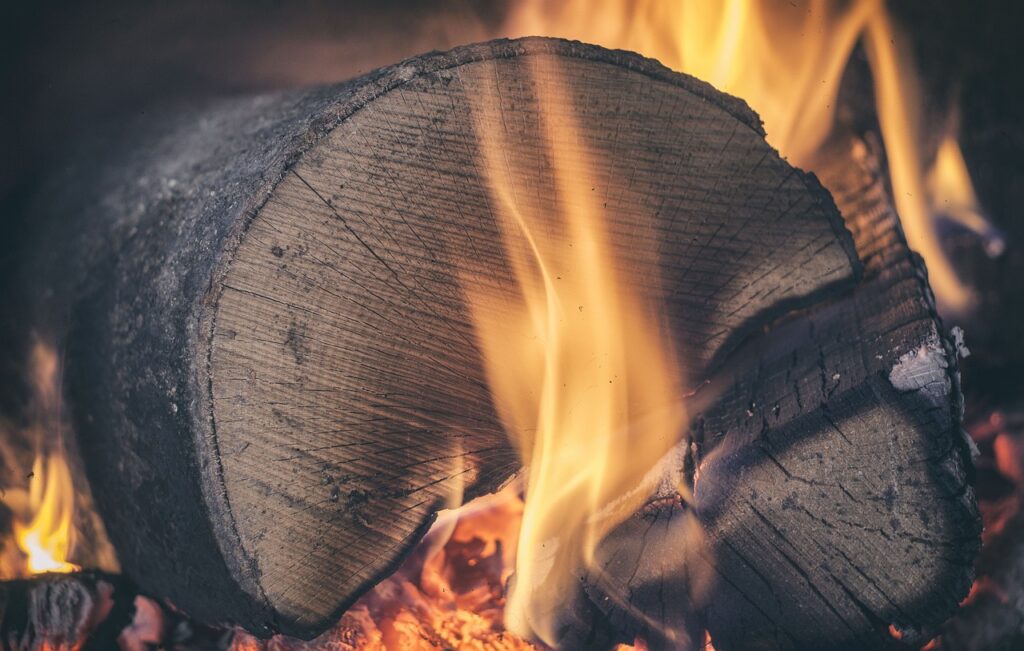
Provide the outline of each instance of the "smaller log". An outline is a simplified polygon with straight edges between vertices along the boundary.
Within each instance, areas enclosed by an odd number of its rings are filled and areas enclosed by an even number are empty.
[[[112,649],[127,651],[145,651],[156,648],[178,651],[225,651],[230,648],[235,634],[233,630],[201,625],[147,597],[141,595],[127,577],[88,571],[74,574],[44,574],[29,578],[0,582],[0,648],[11,651],[34,651],[44,649],[78,649],[82,651],[108,651]]]
[[[855,141],[836,169],[820,170],[852,233],[865,274],[852,292],[833,292],[815,305],[769,323],[703,374],[709,383],[690,400],[694,421],[690,447],[681,446],[646,509],[622,524],[603,541],[586,578],[588,595],[619,629],[654,641],[656,648],[697,648],[704,627],[717,650],[902,649],[920,647],[934,635],[968,592],[979,544],[980,521],[970,481],[970,447],[960,428],[960,397],[955,343],[947,339],[936,315],[922,262],[909,250],[883,184],[876,158],[863,142]],[[676,490],[689,483],[693,502],[684,505]]]
[[[86,649],[115,648],[117,635],[131,622],[132,599],[126,597],[126,593],[134,593],[121,578],[95,573],[76,574],[46,574],[28,579],[10,581],[0,584],[0,644],[7,649],[81,648]]]

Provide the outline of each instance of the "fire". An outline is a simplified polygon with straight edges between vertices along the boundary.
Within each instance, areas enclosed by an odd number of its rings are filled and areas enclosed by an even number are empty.
[[[527,161],[515,159],[516,145],[502,129],[502,106],[495,88],[472,97],[481,158],[516,286],[509,297],[468,277],[463,279],[496,408],[525,462],[526,504],[511,491],[462,511],[454,523],[443,518],[408,564],[362,599],[328,638],[358,648],[484,648],[491,637],[503,648],[528,648],[527,643],[501,633],[501,618],[512,632],[555,646],[561,609],[605,533],[638,508],[652,487],[654,471],[685,430],[681,372],[658,309],[629,290],[641,284],[614,260],[600,207],[589,192],[596,167],[572,118],[572,99],[557,82],[558,72],[533,63],[541,129],[558,197],[547,213],[515,191]],[[514,7],[500,34],[561,36],[642,53],[746,100],[763,118],[769,141],[793,164],[813,170],[829,155],[828,144],[837,134],[837,104],[843,76],[856,47],[863,46],[871,67],[879,126],[885,147],[894,200],[911,246],[925,257],[937,301],[952,315],[968,310],[976,299],[943,253],[937,228],[941,215],[985,236],[996,254],[1000,243],[980,208],[953,126],[931,144],[922,132],[923,99],[911,46],[881,0],[826,1],[688,0],[525,0]],[[8,487],[1,500],[11,510],[20,566],[0,565],[5,576],[78,570],[69,560],[74,549],[74,486],[64,447],[39,444],[27,487]],[[42,412],[59,414],[59,362],[53,347],[35,346],[33,365]],[[239,635],[235,649],[279,648]],[[47,429],[60,433],[60,415],[43,420]],[[431,643],[423,643],[422,630],[435,631]]]
[[[17,550],[8,550],[0,566],[5,576],[11,577],[48,572],[66,573],[81,569],[68,561],[74,549],[75,531],[73,524],[76,494],[62,439],[62,422],[59,409],[59,361],[55,348],[37,343],[32,352],[31,361],[32,377],[40,420],[18,437],[6,432],[5,440],[26,439],[37,448],[27,487],[6,487],[1,499],[13,514],[13,537]]]
[[[515,575],[505,615],[509,629],[555,645],[559,611],[602,536],[644,498],[644,479],[677,440],[686,418],[678,404],[680,372],[661,329],[657,305],[647,305],[626,290],[630,284],[610,254],[600,211],[589,194],[593,168],[571,116],[571,104],[549,74],[534,71],[542,126],[560,200],[557,210],[565,235],[552,235],[549,218],[518,198],[514,181],[521,173],[501,125],[502,109],[494,93],[481,92],[474,110],[484,167],[519,293],[506,305],[470,281],[466,285],[495,403],[527,466],[527,493]],[[871,68],[879,126],[887,156],[894,199],[910,245],[926,259],[932,286],[941,308],[953,316],[969,310],[977,298],[957,275],[941,246],[938,217],[951,218],[995,241],[980,210],[954,130],[930,144],[920,129],[924,108],[911,46],[892,18],[884,0],[769,2],[726,0],[722,2],[615,0],[569,0],[559,3],[527,0],[514,8],[502,35],[557,35],[640,52],[748,101],[764,120],[769,140],[793,164],[813,170],[834,155],[827,145],[849,135],[839,132],[836,112],[841,85],[855,48],[863,46]]]
[[[509,37],[532,34],[567,37],[610,47],[632,50],[657,59],[669,67],[693,75],[747,101],[763,117],[768,139],[792,164],[813,170],[821,163],[827,141],[835,135],[837,101],[844,72],[856,46],[863,43],[873,74],[876,108],[889,165],[894,199],[910,244],[927,262],[931,284],[941,309],[955,316],[969,310],[977,298],[958,276],[942,248],[937,230],[941,217],[953,219],[982,235],[991,254],[1000,252],[1001,242],[978,208],[971,181],[954,134],[937,143],[928,143],[920,127],[924,110],[917,69],[908,39],[894,22],[883,0],[802,0],[786,3],[763,0],[724,0],[716,3],[697,0],[569,0],[557,3],[528,0],[515,9],[504,30]]]
[[[556,646],[560,611],[578,588],[580,568],[590,563],[597,544],[611,528],[634,512],[651,491],[652,471],[676,442],[685,424],[676,357],[662,326],[660,309],[631,291],[630,272],[616,263],[603,222],[604,212],[592,192],[592,179],[598,178],[581,130],[573,119],[573,102],[554,63],[536,57],[529,62],[539,113],[539,126],[558,197],[543,207],[521,197],[528,192],[528,160],[516,158],[516,145],[503,128],[504,107],[491,77],[479,77],[472,101],[484,172],[516,285],[508,296],[468,278],[464,282],[495,405],[526,466],[526,497],[514,576],[505,615],[506,626],[513,632]]]
[[[338,649],[370,651],[458,649],[468,651],[533,651],[534,646],[502,629],[502,615],[505,602],[505,584],[515,565],[516,544],[523,506],[515,484],[498,493],[482,497],[456,509],[442,512],[424,540],[396,572],[363,597],[345,614],[337,627],[309,644],[281,637],[263,642],[243,633],[236,634],[231,651],[294,651],[318,649]]]
[[[27,509],[23,512],[28,516],[18,517],[14,523],[14,534],[17,545],[25,555],[28,572],[32,574],[48,572],[65,573],[80,570],[78,566],[68,562],[74,543],[72,523],[74,496],[70,472],[63,455],[55,455],[47,458],[39,457],[35,461],[29,487]]]

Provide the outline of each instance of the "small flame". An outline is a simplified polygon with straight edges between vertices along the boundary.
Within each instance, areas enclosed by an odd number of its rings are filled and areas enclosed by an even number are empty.
[[[937,229],[941,217],[953,218],[981,235],[990,254],[999,254],[1003,243],[979,210],[970,177],[954,135],[946,135],[934,159],[920,126],[924,110],[916,66],[908,39],[893,22],[884,0],[796,0],[788,3],[748,0],[701,1],[697,0],[568,0],[557,3],[527,0],[514,12],[506,26],[507,35],[537,34],[573,38],[614,48],[630,49],[657,59],[669,67],[689,73],[747,101],[763,118],[769,141],[794,165],[814,170],[820,164],[826,142],[835,133],[837,100],[844,72],[858,42],[865,46],[874,79],[876,107],[889,165],[894,200],[910,246],[925,258],[933,290],[941,308],[952,316],[968,311],[977,300],[972,290],[961,281],[942,247]]]
[[[537,99],[540,128],[558,199],[540,208],[527,189],[530,162],[518,157],[492,77],[481,76],[471,98],[485,175],[515,281],[515,290],[504,296],[470,277],[464,281],[495,405],[526,465],[526,499],[512,587],[504,618],[510,631],[554,645],[560,612],[579,585],[579,570],[592,561],[596,545],[610,529],[636,510],[652,488],[651,471],[678,440],[685,421],[674,352],[664,332],[660,310],[632,292],[629,271],[616,264],[604,223],[604,212],[593,193],[595,170],[583,133],[573,119],[573,102],[553,61],[533,56],[527,62]]]
[[[76,494],[62,439],[62,422],[59,410],[59,358],[53,347],[37,343],[33,349],[30,361],[34,391],[41,420],[19,436],[4,437],[9,441],[20,438],[37,448],[27,487],[10,487],[5,490],[0,500],[11,510],[13,517],[13,539],[18,551],[15,561],[5,558],[2,569],[5,576],[19,576],[49,572],[66,573],[81,569],[68,561],[74,549],[75,531],[73,524]]]
[[[28,492],[28,513],[32,514],[27,519],[17,518],[14,523],[14,532],[16,543],[26,556],[26,564],[30,574],[49,572],[65,573],[79,570],[79,566],[66,562],[73,548],[74,541],[72,523],[74,495],[70,471],[62,455],[54,455],[47,458],[37,457],[35,462]]]

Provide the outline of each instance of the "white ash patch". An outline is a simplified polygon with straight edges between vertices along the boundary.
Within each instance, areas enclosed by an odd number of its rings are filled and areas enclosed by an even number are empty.
[[[894,388],[901,391],[916,391],[936,407],[948,407],[948,397],[952,387],[948,370],[949,365],[944,348],[937,335],[933,335],[921,346],[902,355],[890,371],[888,379]]]
[[[960,326],[956,326],[951,329],[950,333],[953,339],[953,343],[958,356],[961,359],[965,359],[970,356],[971,352],[965,343],[965,335],[963,330]]]

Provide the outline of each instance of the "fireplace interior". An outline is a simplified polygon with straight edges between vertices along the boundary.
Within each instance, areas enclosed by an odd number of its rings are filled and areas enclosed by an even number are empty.
[[[190,650],[841,649],[1024,650],[1024,350],[1019,325],[1024,293],[1024,77],[1019,70],[1022,10],[999,2],[565,0],[131,3],[117,0],[97,6],[66,2],[10,6],[4,26],[4,134],[0,204],[0,648],[16,650]]]

